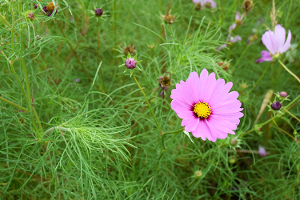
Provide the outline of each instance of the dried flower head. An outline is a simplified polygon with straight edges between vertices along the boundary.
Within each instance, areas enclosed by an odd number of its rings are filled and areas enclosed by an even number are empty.
[[[102,16],[103,12],[103,10],[99,8],[96,8],[95,11],[95,16],[98,17]]]
[[[224,71],[228,71],[230,64],[230,63],[225,62],[221,61],[223,62],[217,62],[218,66],[222,68]]]
[[[271,104],[271,108],[274,110],[280,110],[281,106],[282,106],[280,102],[278,101],[275,102]]]
[[[165,22],[169,24],[173,24],[174,23],[175,17],[172,15],[168,13],[162,16],[162,17]]]
[[[200,9],[204,7],[208,8],[209,9],[213,9],[217,7],[217,5],[215,1],[213,0],[193,0],[193,3],[196,5],[196,9]]]
[[[192,72],[186,82],[182,81],[178,84],[176,84],[176,89],[173,89],[170,97],[173,99],[171,103],[171,108],[176,112],[179,117],[183,119],[181,125],[185,127],[185,132],[191,132],[196,138],[200,137],[204,140],[208,139],[209,140],[215,142],[217,138],[223,139],[227,137],[228,134],[235,134],[233,130],[235,130],[240,121],[239,119],[243,116],[241,105],[241,103],[237,98],[239,94],[235,91],[229,93],[232,86],[231,82],[225,84],[224,79],[215,79],[215,73],[208,74],[208,70],[203,69],[199,77],[196,72]]]
[[[125,56],[129,55],[128,54],[129,52],[130,55],[134,55],[134,54],[136,51],[135,46],[129,45],[123,48]]]
[[[27,14],[27,18],[32,21],[34,20],[34,14],[30,12],[30,13]]]
[[[241,8],[247,13],[248,13],[252,10],[254,5],[252,0],[245,0],[242,5]]]
[[[161,89],[160,95],[161,95],[164,100],[165,94],[165,93],[168,89],[171,83],[171,78],[168,76],[164,75],[163,77],[161,76],[159,76],[159,79],[157,79],[159,83],[159,85]]]

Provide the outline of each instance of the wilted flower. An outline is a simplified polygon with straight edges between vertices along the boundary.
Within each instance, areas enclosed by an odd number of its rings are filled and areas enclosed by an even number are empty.
[[[161,89],[160,95],[161,95],[164,100],[165,94],[165,93],[169,87],[171,83],[171,78],[167,76],[159,76],[159,79],[157,79],[159,83],[159,85]]]
[[[262,37],[262,41],[263,43],[269,51],[262,51],[261,54],[262,58],[255,60],[260,63],[264,61],[268,61],[269,62],[274,60],[272,59],[275,59],[281,54],[288,50],[290,46],[291,42],[291,34],[290,29],[288,35],[286,42],[285,40],[286,32],[284,28],[279,24],[275,26],[275,30],[274,32],[269,30],[270,31],[265,32],[263,36]]]
[[[249,13],[252,9],[254,5],[252,0],[245,0],[242,5],[241,8],[247,13]]]
[[[179,117],[183,119],[181,125],[185,127],[185,132],[191,132],[196,138],[200,137],[204,140],[208,139],[209,140],[215,142],[217,138],[223,139],[227,137],[228,134],[236,134],[232,131],[235,130],[240,121],[239,119],[243,116],[241,105],[241,102],[237,98],[239,94],[235,91],[229,93],[232,86],[231,82],[225,84],[224,79],[215,79],[215,75],[213,72],[209,75],[207,70],[203,69],[199,77],[196,72],[192,72],[186,82],[182,81],[178,84],[176,84],[176,89],[173,89],[170,97],[173,99],[171,103],[171,108],[176,112]]]
[[[175,17],[172,15],[168,13],[162,16],[163,20],[169,24],[170,24],[174,23]]]
[[[286,93],[288,92],[282,91],[278,94],[282,97],[287,97],[288,94]]]
[[[95,11],[95,16],[98,17],[102,16],[103,12],[103,10],[99,8],[96,8]]]
[[[271,104],[271,108],[274,110],[280,110],[281,106],[282,106],[280,102],[278,101],[275,102]]]
[[[264,147],[260,145],[259,144],[259,148],[258,152],[261,157],[266,157],[267,153]]]
[[[47,4],[49,5],[44,6],[43,9],[44,13],[47,14],[48,17],[50,17],[54,11],[55,10],[55,6],[54,6],[53,2],[48,2]],[[56,9],[55,14],[57,13],[58,9]]]
[[[197,5],[197,7],[203,8],[204,6],[209,9],[213,9],[217,7],[217,5],[215,1],[211,0],[193,0],[193,3]]]
[[[128,69],[134,69],[135,68],[137,63],[134,58],[128,58],[127,60],[126,58],[125,65],[127,68]]]
[[[244,12],[241,16],[240,12],[236,12],[235,17],[235,22],[238,26],[239,24],[243,25],[243,19],[245,15],[245,14]]]
[[[134,54],[136,51],[135,46],[127,45],[129,46],[124,47],[123,49],[125,56],[127,56],[129,52],[131,54],[129,55],[134,55]]]

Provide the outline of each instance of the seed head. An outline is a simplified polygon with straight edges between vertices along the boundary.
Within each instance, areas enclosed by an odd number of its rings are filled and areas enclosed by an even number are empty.
[[[126,58],[125,65],[127,68],[128,69],[132,69],[136,68],[136,65],[137,63],[134,58],[128,58],[127,60]]]
[[[275,102],[271,104],[271,108],[274,110],[280,110],[281,106],[282,106],[280,102],[278,101]]]
[[[247,13],[249,13],[252,9],[254,5],[252,0],[245,0],[242,5],[241,8]]]
[[[288,92],[282,91],[279,93],[280,96],[285,98],[285,96],[286,98],[288,94],[286,93]]]
[[[32,21],[33,19],[34,21],[34,14],[30,12],[30,13],[27,14],[27,18]]]
[[[103,12],[103,10],[99,8],[96,8],[95,11],[95,16],[98,17],[102,16]]]

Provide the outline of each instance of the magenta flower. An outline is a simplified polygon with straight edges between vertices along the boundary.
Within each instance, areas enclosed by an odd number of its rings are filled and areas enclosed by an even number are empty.
[[[290,29],[287,38],[285,42],[286,33],[285,29],[279,24],[275,26],[275,30],[274,32],[269,30],[270,31],[265,32],[262,37],[262,41],[263,43],[269,51],[262,51],[261,54],[262,58],[256,60],[256,62],[262,63],[260,62],[266,61],[270,62],[289,49],[291,42],[291,34]]]
[[[185,132],[191,132],[196,138],[200,137],[204,140],[208,139],[209,140],[215,142],[217,138],[223,139],[227,137],[228,134],[236,134],[232,131],[235,130],[240,121],[239,119],[244,115],[240,111],[242,110],[241,103],[237,98],[239,94],[235,91],[229,93],[232,86],[231,82],[225,84],[224,79],[215,79],[215,73],[208,74],[208,70],[203,69],[199,77],[196,72],[192,72],[186,82],[182,81],[178,84],[176,84],[176,89],[171,90],[171,99],[172,97],[171,107],[182,120],[181,126],[185,126]]]
[[[134,69],[135,68],[137,63],[134,58],[128,58],[127,60],[126,58],[125,65],[128,69]]]

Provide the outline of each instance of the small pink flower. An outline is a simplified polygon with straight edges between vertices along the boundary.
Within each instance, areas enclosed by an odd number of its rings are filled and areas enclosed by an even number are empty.
[[[182,81],[178,84],[176,84],[176,89],[173,89],[170,97],[172,98],[171,107],[182,120],[181,126],[185,126],[185,132],[191,132],[196,138],[200,137],[204,140],[208,139],[209,140],[215,142],[217,138],[223,139],[227,137],[228,134],[235,134],[233,130],[235,130],[240,121],[239,119],[243,116],[241,105],[241,103],[237,98],[239,94],[235,91],[229,92],[232,86],[231,82],[225,84],[224,79],[215,79],[215,73],[208,74],[208,70],[203,69],[199,77],[196,72],[192,72],[186,82]]]
[[[275,26],[275,30],[274,32],[269,30],[270,31],[265,32],[262,37],[262,41],[263,43],[269,51],[262,51],[261,54],[262,58],[255,60],[260,63],[264,61],[268,61],[269,62],[276,58],[281,54],[288,50],[290,46],[291,42],[291,33],[289,29],[288,35],[286,40],[285,41],[286,33],[286,32],[284,28],[279,24]]]
[[[127,60],[126,58],[125,65],[128,69],[134,69],[135,68],[137,63],[134,58],[128,58]]]
[[[242,40],[242,39],[239,35],[235,35],[237,36],[231,38],[230,41],[232,43],[234,43]]]

